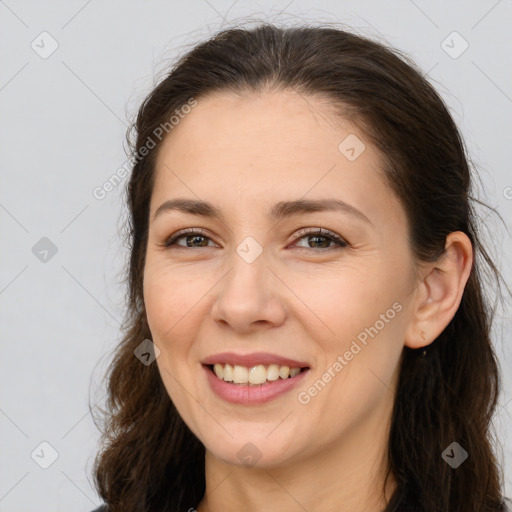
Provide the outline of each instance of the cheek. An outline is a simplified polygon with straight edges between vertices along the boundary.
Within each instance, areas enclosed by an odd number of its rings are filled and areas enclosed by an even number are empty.
[[[164,346],[174,339],[187,340],[194,328],[190,324],[190,319],[193,315],[193,309],[209,289],[208,282],[200,278],[195,279],[189,272],[178,271],[170,268],[163,262],[153,263],[150,258],[145,269],[143,290],[148,322],[154,341],[158,339]]]
[[[321,407],[321,402],[343,404],[341,414],[348,414],[349,410],[358,409],[377,399],[385,391],[391,380],[402,351],[405,311],[399,290],[402,285],[397,276],[392,278],[388,273],[379,271],[379,265],[366,266],[364,273],[354,268],[349,272],[345,269],[337,275],[331,272],[329,278],[315,277],[315,287],[297,283],[297,295],[307,297],[315,314],[307,311],[307,317],[312,319],[307,328],[317,345],[319,363],[316,377],[321,380],[317,387],[323,398],[314,401]],[[312,291],[306,296],[306,289]]]
[[[165,264],[157,263],[153,264],[150,259],[145,271],[143,290],[148,324],[152,335],[152,340],[161,351],[156,361],[161,378],[169,397],[180,412],[181,417],[187,418],[191,416],[189,393],[193,396],[197,396],[197,392],[194,388],[194,382],[190,377],[190,368],[187,362],[192,346],[195,330],[193,319],[193,314],[187,314],[199,300],[201,290],[196,290],[197,286],[188,280],[180,279],[179,272],[171,272]]]
[[[380,315],[390,308],[398,295],[386,281],[385,274],[375,269],[375,265],[365,265],[365,268],[345,267],[331,271],[321,270],[307,277],[294,280],[293,291],[305,306],[302,320],[308,319],[309,329],[316,325],[317,333],[323,341],[323,349],[329,353],[334,351],[338,353],[354,338],[367,327],[374,324],[378,320]]]

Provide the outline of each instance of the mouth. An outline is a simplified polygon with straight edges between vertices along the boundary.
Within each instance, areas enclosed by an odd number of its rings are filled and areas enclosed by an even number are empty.
[[[203,365],[220,380],[226,383],[238,386],[260,387],[269,385],[277,381],[293,379],[300,374],[310,369],[307,366],[301,367],[296,366],[292,367],[285,365],[271,364],[267,365],[261,364],[250,366],[233,365],[228,363],[218,363],[214,364]]]
[[[260,406],[278,398],[289,396],[292,390],[302,384],[311,370],[310,366],[297,366],[294,361],[295,366],[289,366],[285,364],[278,364],[274,362],[269,364],[256,364],[252,361],[250,366],[242,366],[241,364],[223,363],[217,357],[215,362],[207,364],[203,361],[202,366],[205,371],[207,386],[215,395],[223,401],[242,406]]]

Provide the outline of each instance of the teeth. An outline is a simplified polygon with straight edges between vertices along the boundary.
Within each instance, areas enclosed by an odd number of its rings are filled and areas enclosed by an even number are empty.
[[[224,370],[222,365],[220,364],[215,364],[213,368],[215,373],[219,379],[223,379],[224,374]],[[231,379],[232,381],[232,378]]]
[[[267,370],[267,380],[270,381],[274,381],[278,379],[279,379],[279,366],[274,364],[270,365]]]
[[[299,374],[301,370],[300,368],[291,368],[290,371],[290,377],[293,377]]]
[[[234,367],[233,376],[233,382],[237,384],[241,384],[246,383],[249,381],[249,372],[247,368],[245,367],[235,365]]]
[[[264,365],[259,365],[250,369],[248,379],[250,384],[261,384],[265,382],[266,382],[267,376],[267,371]]]
[[[233,380],[233,366],[229,364],[226,364],[223,369],[223,375],[221,378],[228,382],[232,382]],[[222,365],[217,365],[222,368]]]
[[[290,373],[290,368],[287,366],[281,366],[279,369],[279,376],[283,379],[285,379],[289,377]]]
[[[297,376],[301,372],[301,368],[291,368],[287,366],[281,366],[273,364],[267,366],[263,365],[258,365],[249,368],[243,366],[217,363],[213,367],[214,372],[219,379],[237,384],[263,385],[269,382],[278,380],[279,378],[284,379]]]

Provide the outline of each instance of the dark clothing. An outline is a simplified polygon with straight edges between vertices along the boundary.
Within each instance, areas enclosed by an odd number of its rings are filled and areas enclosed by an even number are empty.
[[[414,512],[414,510],[409,506],[401,500],[395,500],[394,504],[392,499],[390,503],[391,507],[390,512]],[[503,512],[512,512],[512,501],[506,497],[505,499]],[[103,505],[91,512],[108,512],[106,505]],[[393,498],[397,496],[395,495]]]

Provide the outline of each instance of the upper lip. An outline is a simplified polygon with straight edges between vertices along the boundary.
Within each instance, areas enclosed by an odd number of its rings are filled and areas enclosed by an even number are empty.
[[[201,364],[208,365],[213,365],[218,363],[223,364],[228,364],[248,367],[252,367],[258,365],[266,365],[275,364],[281,366],[288,366],[291,368],[302,368],[309,367],[309,363],[299,361],[278,355],[264,352],[257,352],[249,354],[238,354],[231,352],[225,352],[212,355],[203,360]]]

